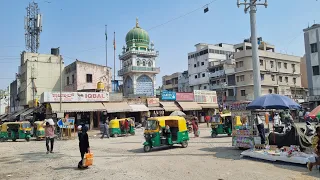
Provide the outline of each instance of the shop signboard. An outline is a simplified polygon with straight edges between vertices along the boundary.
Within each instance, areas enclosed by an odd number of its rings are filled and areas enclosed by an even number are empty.
[[[160,106],[159,99],[160,98],[147,98],[147,103],[148,107],[159,107]]]
[[[180,102],[185,101],[189,101],[193,102],[194,100],[194,94],[192,93],[184,93],[180,92],[179,94],[177,91],[176,96],[176,101],[182,101]]]
[[[104,102],[109,101],[109,93],[107,92],[62,92],[61,94],[61,98],[62,102]],[[43,103],[56,102],[60,102],[60,93],[58,92],[44,92],[42,95],[41,102]]]
[[[116,101],[121,102],[123,101],[123,94],[121,93],[110,93],[109,96],[109,101],[114,101],[112,102]]]
[[[176,99],[176,92],[170,91],[162,91],[161,94],[161,99],[164,100],[170,100],[175,101]]]
[[[217,104],[217,96],[215,91],[203,90],[194,90],[194,101],[200,103],[210,103]]]

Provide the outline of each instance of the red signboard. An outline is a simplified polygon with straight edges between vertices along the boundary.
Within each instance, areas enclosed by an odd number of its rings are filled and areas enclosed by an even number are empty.
[[[159,102],[159,98],[147,98],[147,103],[148,107],[156,107],[160,106]]]
[[[176,101],[194,101],[194,94],[192,93],[178,93],[177,91],[176,96]]]

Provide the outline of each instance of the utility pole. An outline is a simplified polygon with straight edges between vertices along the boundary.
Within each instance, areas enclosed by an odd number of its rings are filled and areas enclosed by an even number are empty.
[[[60,109],[59,107],[60,111],[61,114],[62,110],[62,57],[63,56],[59,55],[60,61],[59,60],[60,66],[60,97],[59,95],[60,99]]]
[[[107,46],[107,25],[105,25],[105,34],[106,40],[105,44],[106,52],[106,65],[108,68],[108,57],[107,56],[108,52],[106,51],[108,51]],[[107,70],[107,74],[108,76],[108,72]]]
[[[253,77],[254,89],[254,99],[258,98],[261,94],[261,85],[260,68],[258,50],[257,34],[256,29],[256,17],[257,5],[262,5],[266,7],[267,9],[268,4],[267,0],[265,0],[265,3],[257,3],[257,0],[244,0],[244,2],[240,2],[240,0],[237,0],[237,5],[239,8],[241,4],[245,6],[244,10],[246,14],[249,8],[250,10],[250,18],[251,34],[252,54]]]
[[[115,32],[114,33],[114,43],[113,41],[114,49],[114,74],[112,75],[114,75],[113,79],[113,83],[114,91],[116,91],[115,83],[116,81],[115,76],[116,76],[115,72],[116,74],[115,66],[116,68],[116,45]]]

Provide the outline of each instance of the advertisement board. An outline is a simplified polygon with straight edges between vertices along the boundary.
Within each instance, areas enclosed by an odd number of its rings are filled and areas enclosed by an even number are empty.
[[[182,101],[180,102],[185,101],[189,101],[193,102],[194,100],[194,94],[192,93],[187,93],[179,92],[181,93],[176,93],[176,101]]]
[[[147,98],[147,103],[148,107],[159,107],[160,106],[159,99],[160,98]]]
[[[176,99],[176,92],[170,91],[162,91],[161,94],[161,99],[164,100],[171,100],[175,101]]]
[[[217,96],[215,91],[201,90],[194,90],[194,100],[195,102],[204,103],[215,103],[216,105],[217,101]]]
[[[109,101],[109,93],[107,92],[62,92],[61,95],[62,102],[104,102]],[[41,102],[43,103],[56,102],[60,102],[60,92],[44,92],[42,95]]]

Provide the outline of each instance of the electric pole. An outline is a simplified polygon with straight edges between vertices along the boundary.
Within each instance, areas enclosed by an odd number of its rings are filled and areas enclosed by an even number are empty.
[[[61,55],[59,55],[60,63],[59,61],[60,65],[60,109],[59,107],[60,113],[62,113],[62,77],[63,79],[62,72],[62,63],[63,59]]]
[[[258,98],[261,94],[261,86],[260,67],[258,51],[257,32],[256,31],[256,17],[257,5],[262,5],[266,7],[267,9],[268,4],[267,0],[263,3],[257,3],[258,0],[244,0],[244,2],[240,2],[240,0],[237,0],[237,5],[239,8],[241,4],[245,6],[244,10],[246,14],[249,8],[250,10],[250,18],[251,34],[252,54],[253,77],[254,91],[254,99]]]
[[[33,101],[33,106],[31,107],[35,107],[35,87],[36,89],[34,79],[36,79],[34,75],[34,64],[31,69],[31,76],[32,90],[32,95],[33,99],[32,103]]]

